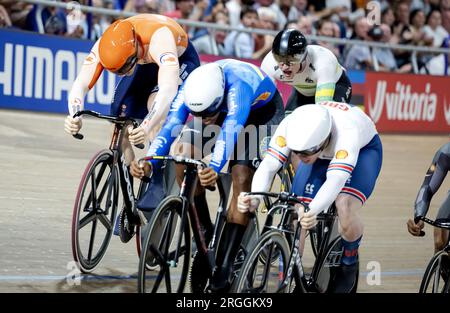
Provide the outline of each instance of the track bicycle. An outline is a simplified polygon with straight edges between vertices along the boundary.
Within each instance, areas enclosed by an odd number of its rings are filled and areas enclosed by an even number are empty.
[[[435,253],[430,260],[423,276],[419,291],[419,293],[450,293],[450,235],[449,237],[446,246],[441,250]],[[444,228],[442,229],[450,230],[450,221],[446,220],[438,220],[434,221],[425,217],[418,217],[416,223],[417,223],[419,219],[435,227]]]
[[[139,125],[137,121],[131,118],[119,117],[104,115],[94,111],[84,110],[74,114],[73,118],[85,115],[109,121],[115,125],[111,141],[108,149],[104,149],[96,153],[89,162],[82,176],[78,189],[73,210],[71,235],[73,259],[78,263],[81,272],[86,273],[92,272],[98,265],[106,253],[114,228],[117,210],[122,204],[119,221],[119,235],[122,242],[127,242],[137,233],[136,240],[138,256],[140,252],[140,226],[145,218],[136,208],[136,202],[145,191],[148,182],[142,180],[136,197],[133,190],[133,180],[125,163],[121,146],[126,127],[131,125],[135,128]],[[85,137],[79,133],[73,136],[80,140]],[[141,144],[137,148],[143,149],[145,145]]]
[[[340,266],[343,250],[340,236],[333,237],[333,229],[337,215],[334,202],[327,211],[318,215],[317,220],[322,223],[323,235],[317,249],[317,255],[311,273],[306,273],[301,259],[299,248],[302,233],[300,223],[296,222],[298,214],[296,204],[307,206],[294,195],[286,192],[276,193],[262,192],[248,193],[248,194],[274,198],[276,199],[269,209],[267,219],[273,218],[274,214],[281,214],[280,222],[276,225],[266,222],[264,231],[254,247],[248,254],[243,264],[238,278],[232,288],[233,293],[258,293],[315,292],[329,292],[330,282],[332,282],[335,270]],[[273,261],[267,263],[268,259]],[[357,285],[354,289],[356,292]]]

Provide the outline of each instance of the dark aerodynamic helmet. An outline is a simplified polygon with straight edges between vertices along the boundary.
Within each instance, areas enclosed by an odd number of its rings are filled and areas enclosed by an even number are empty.
[[[287,29],[279,32],[274,39],[272,47],[272,53],[276,61],[282,63],[300,63],[305,59],[306,53],[307,41],[305,37],[300,31],[293,29]]]

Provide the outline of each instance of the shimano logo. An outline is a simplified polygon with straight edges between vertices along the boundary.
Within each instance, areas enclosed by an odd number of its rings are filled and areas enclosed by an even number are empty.
[[[77,74],[84,63],[94,62],[93,56],[83,52],[75,52],[68,50],[59,50],[55,52],[48,48],[36,46],[10,43],[5,43],[0,49],[0,63],[3,62],[3,68],[0,72],[0,84],[3,89],[3,95],[56,101],[65,100],[70,91]],[[101,104],[109,105],[114,94],[116,79],[114,74],[105,71],[104,75],[101,75],[95,87],[87,95],[87,102],[92,103],[97,102]]]

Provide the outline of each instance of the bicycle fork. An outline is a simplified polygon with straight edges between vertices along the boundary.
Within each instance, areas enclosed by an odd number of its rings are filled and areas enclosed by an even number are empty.
[[[301,292],[306,292],[303,280],[305,280],[303,265],[301,261],[300,253],[299,249],[300,237],[301,228],[299,224],[296,227],[293,244],[291,250],[290,257],[289,257],[287,269],[285,277],[281,278],[283,279],[277,292],[282,292],[289,287],[293,273],[296,271],[296,274],[299,279],[299,281],[295,283],[300,284]],[[280,254],[281,268],[285,267],[281,260],[282,256]]]

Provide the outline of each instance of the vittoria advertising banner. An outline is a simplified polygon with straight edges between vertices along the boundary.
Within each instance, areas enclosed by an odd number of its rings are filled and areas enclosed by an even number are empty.
[[[366,73],[365,102],[365,110],[370,116],[376,124],[378,131],[383,132],[422,133],[450,133],[450,78],[434,76],[381,73],[370,73]]]

